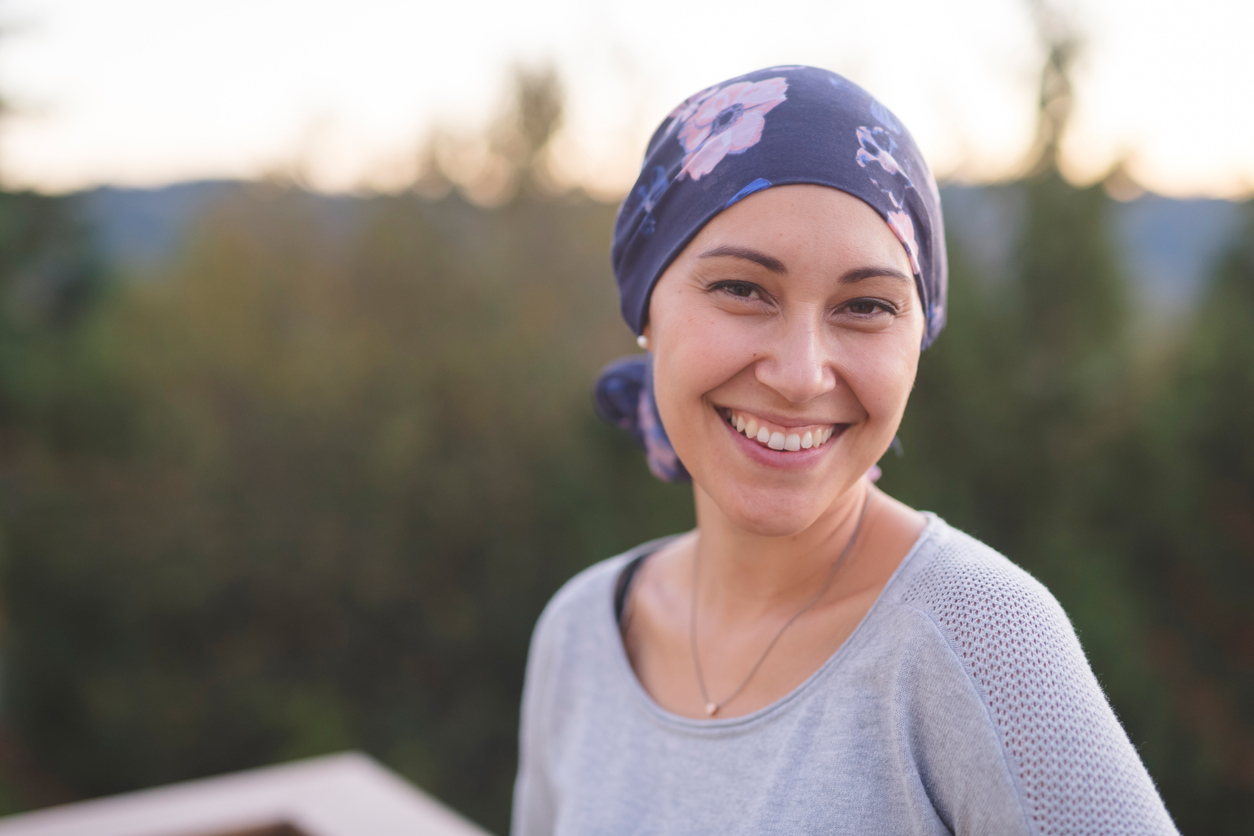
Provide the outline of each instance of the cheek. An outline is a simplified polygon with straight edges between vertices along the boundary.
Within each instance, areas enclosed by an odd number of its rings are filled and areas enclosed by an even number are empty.
[[[664,403],[672,410],[679,411],[701,407],[698,400],[751,364],[754,356],[752,348],[746,340],[737,338],[735,330],[709,313],[688,312],[660,323],[656,332],[658,341],[655,356],[655,384],[660,409]]]
[[[902,323],[904,327],[858,342],[847,355],[848,361],[840,371],[871,419],[892,421],[894,433],[905,408],[916,378],[921,351],[923,322],[916,296],[913,314],[908,322]]]
[[[843,378],[872,421],[882,420],[899,421],[913,386],[918,367],[919,349],[898,345],[861,346],[850,358],[841,370]]]

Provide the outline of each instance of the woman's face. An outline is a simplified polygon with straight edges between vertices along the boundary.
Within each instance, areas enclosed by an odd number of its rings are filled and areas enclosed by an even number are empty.
[[[880,458],[896,433],[916,374],[924,320],[906,252],[883,219],[861,200],[834,189],[807,184],[769,188],[745,198],[709,222],[660,278],[651,296],[646,334],[654,355],[655,397],[668,437],[695,481],[734,524],[763,536],[787,536],[807,529]]]

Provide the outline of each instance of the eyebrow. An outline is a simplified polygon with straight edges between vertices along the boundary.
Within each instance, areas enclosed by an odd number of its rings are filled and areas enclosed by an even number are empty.
[[[754,262],[774,273],[781,274],[787,274],[787,269],[783,262],[767,254],[751,248],[734,246],[720,246],[701,253],[698,258],[734,257]]]
[[[775,257],[749,247],[726,245],[708,250],[700,254],[698,258],[734,257],[754,262],[774,273],[787,274],[787,269],[784,263]],[[868,266],[853,269],[845,273],[839,280],[843,283],[856,283],[869,278],[880,277],[896,278],[901,281],[912,284],[913,278],[891,267],[883,266]]]
[[[845,273],[841,278],[841,283],[856,283],[868,278],[879,277],[895,278],[907,283],[913,284],[913,278],[891,267],[879,266],[868,266],[870,267],[855,268]]]

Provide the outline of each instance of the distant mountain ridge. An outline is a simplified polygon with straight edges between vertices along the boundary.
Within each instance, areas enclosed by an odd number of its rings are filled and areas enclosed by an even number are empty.
[[[1175,199],[1149,194],[1127,202],[1112,202],[1114,228],[1124,264],[1139,302],[1153,310],[1168,311],[1189,307],[1196,299],[1216,261],[1240,233],[1242,205],[1221,199]],[[188,182],[148,189],[105,187],[78,194],[83,219],[95,230],[104,255],[127,272],[150,273],[177,254],[188,233],[209,208],[225,198],[256,187],[256,183],[222,180]],[[948,232],[983,271],[994,278],[1009,267],[1021,204],[1016,184],[985,186],[945,185],[941,190]],[[326,211],[342,220],[369,197],[313,195]]]
[[[1149,193],[1128,202],[1112,201],[1112,223],[1122,264],[1140,304],[1162,312],[1190,307],[1197,299],[1218,259],[1235,241],[1241,230],[1243,205],[1222,199],[1174,199]],[[1023,212],[1021,190],[1017,184],[983,186],[944,185],[941,190],[947,229],[977,266],[994,278],[1009,269],[1017,227]]]

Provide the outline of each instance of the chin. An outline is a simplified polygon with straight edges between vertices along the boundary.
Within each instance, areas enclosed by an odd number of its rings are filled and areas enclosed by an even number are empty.
[[[728,515],[729,519],[741,530],[760,538],[779,538],[795,536],[801,534],[813,524],[818,517],[792,520],[766,517],[761,515],[747,516],[738,516]]]
[[[787,537],[802,533],[816,522],[830,503],[816,500],[814,491],[803,491],[799,497],[792,491],[778,491],[765,488],[757,490],[747,489],[732,492],[722,491],[706,491],[723,516],[737,528],[759,537]]]

